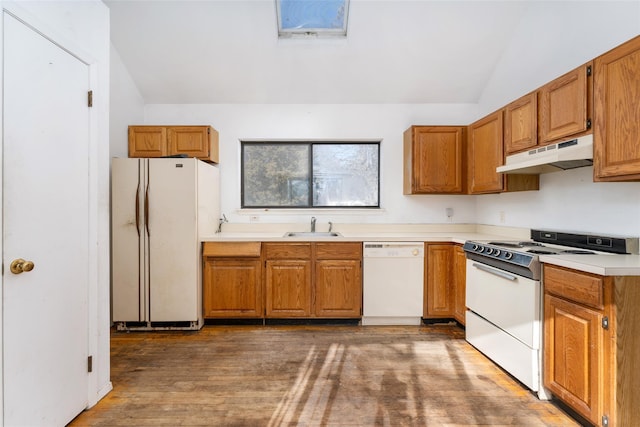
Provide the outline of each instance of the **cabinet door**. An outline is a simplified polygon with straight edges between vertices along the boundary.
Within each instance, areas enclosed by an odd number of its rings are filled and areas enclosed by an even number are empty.
[[[266,317],[309,317],[311,313],[311,260],[268,260],[265,262],[266,268],[266,278],[265,282],[266,300]]]
[[[404,152],[405,163],[404,180],[404,194],[455,193],[462,193],[464,189],[465,172],[464,163],[465,156],[464,137],[464,128],[443,126],[438,127],[424,126],[415,126],[405,131]]]
[[[218,162],[217,145],[217,132],[209,126],[176,126],[167,128],[168,148],[170,155],[186,154],[189,157],[195,157],[204,160]],[[215,143],[211,140],[215,138]],[[214,148],[215,153],[211,153]],[[215,154],[215,159],[211,155]]]
[[[161,157],[168,155],[167,142],[167,134],[166,127],[156,126],[129,126],[128,130],[129,142],[128,153],[129,157]]]
[[[506,154],[511,154],[529,149],[537,145],[537,92],[533,92],[509,104],[505,109],[505,115],[504,142]]]
[[[315,292],[315,313],[317,317],[357,318],[361,316],[362,300],[362,277],[360,261],[352,260],[318,260],[315,266],[316,273]]]
[[[548,142],[586,131],[588,127],[588,81],[588,77],[591,73],[591,64],[586,64],[562,76],[543,86],[540,90],[540,108],[539,112],[540,128],[540,142]]]
[[[640,110],[637,105],[640,98],[640,37],[636,37],[628,42],[595,59],[594,93],[594,179],[599,180],[640,180]]]
[[[263,316],[262,298],[261,267],[260,259],[225,259],[205,258],[203,277],[203,301],[205,318],[244,318],[248,317],[259,318]]]
[[[424,318],[453,317],[454,311],[453,268],[453,250],[454,246],[450,244],[426,244],[425,277],[426,285],[424,309]]]
[[[478,121],[470,126],[469,135],[469,158],[471,179],[470,180],[470,193],[490,193],[501,192],[504,187],[503,174],[497,173],[495,169],[503,163],[503,112],[500,110]]]
[[[603,410],[603,343],[602,316],[599,312],[545,293],[544,310],[545,315],[544,330],[544,385],[555,395],[569,405],[580,414],[597,425],[600,423]]]
[[[463,325],[465,324],[466,300],[466,258],[465,253],[461,246],[456,245],[454,249],[453,272],[453,280],[455,292],[454,298],[455,302],[454,307],[454,318]]]

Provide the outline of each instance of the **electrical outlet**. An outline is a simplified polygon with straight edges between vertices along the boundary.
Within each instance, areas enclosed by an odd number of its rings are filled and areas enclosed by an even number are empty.
[[[259,222],[259,216],[255,215],[251,215],[249,219],[251,223],[255,222]]]
[[[506,216],[504,211],[500,211],[499,214],[499,222],[501,223],[505,223],[506,221]]]

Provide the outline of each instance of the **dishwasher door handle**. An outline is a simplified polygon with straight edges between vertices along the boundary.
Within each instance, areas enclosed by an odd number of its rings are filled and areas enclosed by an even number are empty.
[[[515,276],[506,272],[492,268],[488,266],[483,264],[473,263],[473,267],[493,275],[498,276],[505,279],[513,281],[517,280],[517,276]]]

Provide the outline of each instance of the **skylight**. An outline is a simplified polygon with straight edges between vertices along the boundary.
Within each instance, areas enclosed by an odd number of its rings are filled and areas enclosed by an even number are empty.
[[[349,0],[275,0],[278,20],[278,34],[280,38],[303,37],[346,37],[347,31],[348,6]]]

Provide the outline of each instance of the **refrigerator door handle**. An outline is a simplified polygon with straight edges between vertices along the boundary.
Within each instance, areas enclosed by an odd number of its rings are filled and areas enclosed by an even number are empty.
[[[139,215],[139,197],[140,187],[138,186],[136,190],[135,203],[135,215],[136,227],[138,236],[140,236]]]
[[[145,225],[147,233],[150,237],[149,222],[149,199],[148,197],[149,187],[147,183],[147,187],[145,193],[144,209],[145,217]]]

